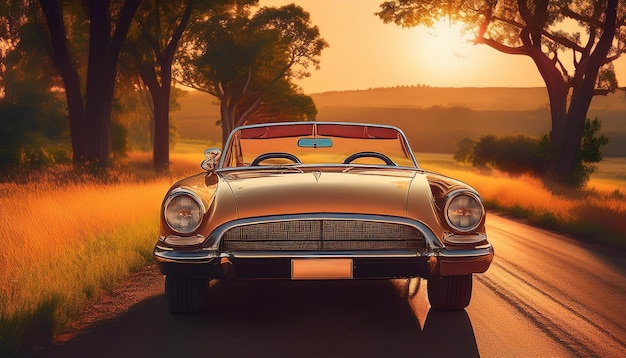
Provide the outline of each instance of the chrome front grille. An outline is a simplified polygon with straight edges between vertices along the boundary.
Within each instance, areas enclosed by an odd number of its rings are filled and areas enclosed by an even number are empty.
[[[301,220],[254,223],[231,228],[224,233],[221,243],[221,250],[226,251],[279,251],[300,250],[331,251],[368,250],[417,250],[425,247],[425,240],[421,232],[414,227],[396,223],[358,220],[319,219],[321,220]]]

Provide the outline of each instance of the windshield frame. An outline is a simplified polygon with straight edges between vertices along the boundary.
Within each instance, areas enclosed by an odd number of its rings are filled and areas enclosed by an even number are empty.
[[[402,130],[394,126],[377,124],[350,122],[327,122],[306,121],[302,122],[281,122],[246,125],[237,127],[231,132],[223,149],[224,155],[221,156],[217,170],[234,170],[268,168],[273,166],[224,166],[230,161],[234,151],[241,151],[241,147],[238,143],[243,131],[250,131],[259,130],[259,132],[264,128],[276,128],[294,126],[305,126],[312,127],[312,131],[304,131],[304,128],[301,129],[303,134],[293,135],[277,136],[271,138],[296,138],[309,136],[313,134],[315,138],[328,137],[324,135],[317,136],[319,126],[331,125],[342,126],[346,127],[347,132],[362,130],[365,134],[369,131],[392,131],[399,141],[405,156],[411,165],[400,165],[394,166],[371,164],[363,164],[351,163],[347,164],[339,163],[316,163],[290,164],[287,166],[308,167],[357,167],[380,168],[400,168],[421,169],[418,164],[406,136]],[[369,138],[347,136],[348,139],[361,139],[366,142]],[[364,150],[375,150],[375,148],[364,148]],[[277,167],[284,167],[287,165],[277,165]],[[377,140],[375,136],[370,140]],[[238,155],[242,156],[242,152]]]

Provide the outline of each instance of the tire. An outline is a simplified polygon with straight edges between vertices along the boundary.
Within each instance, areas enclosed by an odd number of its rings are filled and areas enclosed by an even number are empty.
[[[472,284],[472,275],[462,275],[435,277],[427,279],[427,288],[428,298],[432,309],[437,310],[449,311],[454,310],[462,310],[468,306],[471,300]]]
[[[205,312],[208,307],[209,279],[205,278],[192,278],[167,275],[165,281],[165,293],[170,313],[174,314],[191,313],[196,313]]]

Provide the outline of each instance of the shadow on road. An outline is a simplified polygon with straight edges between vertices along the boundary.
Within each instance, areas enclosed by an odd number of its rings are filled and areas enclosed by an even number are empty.
[[[479,356],[471,322],[466,312],[428,312],[422,328],[406,299],[402,297],[389,281],[252,281],[231,283],[214,287],[212,293],[212,307],[208,313],[200,315],[170,315],[167,311],[164,295],[160,295],[139,303],[124,315],[95,325],[68,342],[40,351],[37,357],[209,357],[406,357],[421,356],[470,357]]]

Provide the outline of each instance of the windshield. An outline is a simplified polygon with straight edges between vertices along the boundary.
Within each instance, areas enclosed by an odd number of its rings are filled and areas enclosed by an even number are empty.
[[[301,163],[314,165],[341,164],[389,165],[387,158],[395,165],[415,168],[416,164],[404,135],[399,129],[393,127],[363,124],[341,123],[301,122],[297,123],[256,125],[241,127],[233,132],[228,140],[226,152],[223,158],[222,167],[226,168],[256,165],[273,165]],[[349,158],[349,163],[343,163]]]

